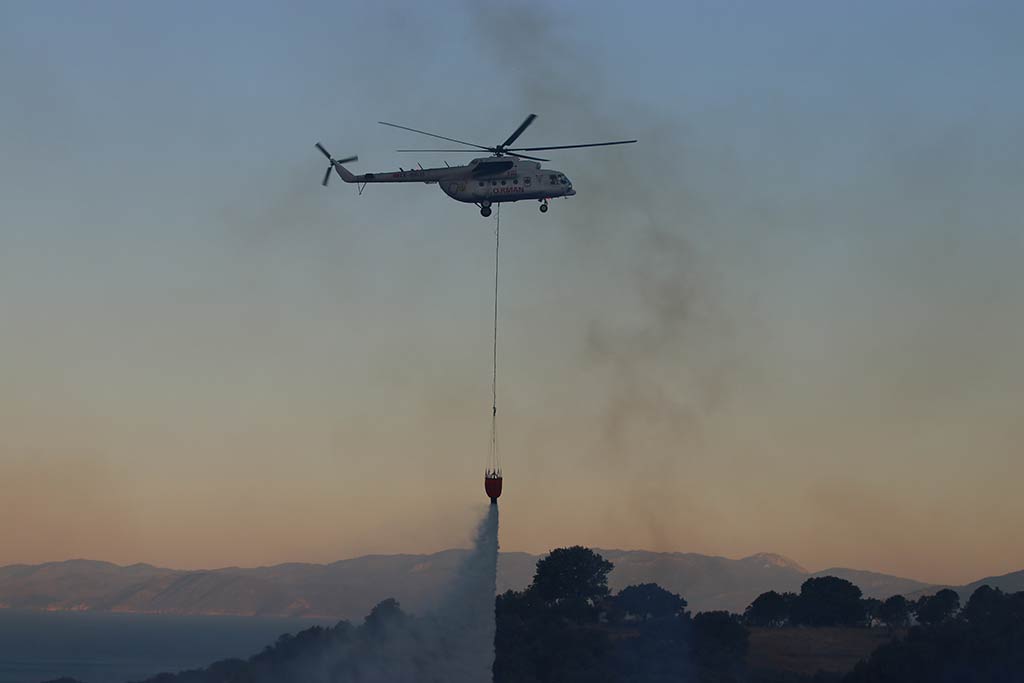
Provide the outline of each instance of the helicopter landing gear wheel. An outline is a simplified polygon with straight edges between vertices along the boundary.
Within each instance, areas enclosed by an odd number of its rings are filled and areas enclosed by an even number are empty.
[[[548,211],[548,204],[546,203],[542,203],[539,208],[540,212],[545,213]]]
[[[491,215],[492,211],[490,207],[488,206],[483,206],[480,210],[481,215],[484,217],[488,217]]]

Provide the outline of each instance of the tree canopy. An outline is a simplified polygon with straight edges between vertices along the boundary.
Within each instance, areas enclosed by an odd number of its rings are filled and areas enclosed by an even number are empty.
[[[802,585],[800,594],[769,592],[762,593],[746,609],[743,616],[746,624],[757,627],[778,627],[787,625],[802,626],[865,626],[880,613],[881,603],[875,599],[862,599],[860,589],[849,581],[832,576],[808,578]]]
[[[910,603],[903,595],[894,595],[884,601],[879,609],[878,618],[885,624],[891,628],[897,629],[906,627],[909,623],[911,607]]]
[[[943,589],[930,596],[922,596],[915,605],[915,615],[918,621],[923,624],[936,624],[948,620],[959,610],[960,604],[959,595],[951,589]]]
[[[781,594],[774,591],[768,591],[758,596],[746,609],[744,613],[744,619],[748,625],[764,627],[776,627],[785,625],[791,618],[793,606],[797,598],[796,594],[787,592]]]
[[[618,616],[639,621],[663,618],[681,614],[687,604],[686,600],[676,594],[666,590],[653,583],[647,583],[625,587],[614,597],[613,610]]]
[[[793,618],[796,623],[809,626],[821,626],[858,625],[864,623],[864,607],[861,600],[861,590],[850,581],[832,576],[809,578],[802,584],[800,594],[794,605]]]
[[[614,565],[595,552],[582,546],[555,549],[538,561],[531,589],[546,605],[562,607],[565,614],[572,614],[579,618],[609,594],[608,576]]]

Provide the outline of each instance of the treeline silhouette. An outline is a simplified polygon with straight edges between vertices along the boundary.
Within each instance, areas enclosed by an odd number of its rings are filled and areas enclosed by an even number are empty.
[[[962,609],[957,593],[949,589],[911,601],[897,595],[884,601],[865,599],[857,585],[831,576],[807,579],[798,593],[763,592],[740,616],[717,610],[690,615],[685,599],[652,583],[629,586],[612,595],[607,582],[613,564],[588,548],[578,546],[554,550],[538,562],[532,584],[522,591],[507,591],[495,599],[494,683],[697,681],[703,683],[793,683],[804,682],[885,683],[924,681],[944,683],[1024,682],[1024,592],[1008,594],[984,585],[973,593]],[[380,602],[359,626],[343,620],[332,628],[313,627],[292,635],[285,635],[248,660],[227,659],[198,670],[160,674],[145,683],[251,683],[329,681],[423,680],[394,667],[395,654],[433,628],[431,618],[407,615],[393,599]],[[820,672],[812,676],[786,671],[751,671],[747,664],[751,628],[794,631],[821,627],[886,628],[893,638],[847,674]]]
[[[1009,594],[985,585],[975,590],[962,610],[957,612],[959,597],[952,591],[942,591],[915,606],[915,613],[921,624],[910,629],[905,637],[879,647],[867,660],[862,662],[844,679],[844,683],[903,683],[907,681],[928,681],[938,683],[1018,683],[1024,680],[1024,592]]]
[[[685,599],[652,583],[627,587],[612,596],[606,582],[613,565],[592,550],[578,546],[555,550],[538,562],[532,585],[522,591],[509,591],[497,597],[494,683],[650,681],[733,681],[743,677],[749,634],[738,616],[723,612],[704,612],[691,617]]]
[[[893,629],[906,628],[914,620],[920,624],[936,624],[947,620],[959,610],[960,597],[954,590],[944,589],[933,595],[923,596],[913,602],[900,595],[895,595],[884,601],[872,598],[863,598],[860,589],[850,581],[831,576],[810,578],[803,583],[799,594],[769,591],[758,596],[744,612],[744,623],[750,626],[763,627],[807,626],[816,627],[836,626],[863,627],[886,625]]]

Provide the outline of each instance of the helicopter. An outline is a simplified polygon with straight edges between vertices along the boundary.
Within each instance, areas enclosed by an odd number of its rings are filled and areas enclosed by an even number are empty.
[[[422,168],[375,173],[353,174],[343,165],[358,160],[357,155],[336,160],[318,141],[314,146],[330,161],[321,185],[327,187],[333,169],[345,183],[356,183],[360,195],[367,183],[404,183],[419,182],[439,185],[443,192],[454,200],[479,206],[482,217],[490,217],[494,203],[536,200],[540,202],[539,211],[547,213],[549,199],[574,196],[576,192],[569,178],[563,173],[554,169],[542,169],[540,162],[550,160],[522,153],[527,152],[632,144],[638,140],[625,140],[567,145],[532,147],[511,147],[538,116],[530,114],[504,142],[493,146],[480,145],[384,121],[379,124],[408,131],[471,147],[476,149],[401,149],[397,152],[430,153],[436,152],[469,153],[491,152],[491,156],[475,158],[466,165]]]

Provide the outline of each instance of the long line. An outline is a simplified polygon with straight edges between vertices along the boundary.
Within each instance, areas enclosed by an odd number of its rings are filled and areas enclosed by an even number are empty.
[[[498,279],[500,236],[500,203],[496,208],[495,273],[494,300],[493,341],[492,372],[492,426],[491,435],[492,467],[500,469],[498,461],[496,425],[497,397],[497,353],[498,331]]]

